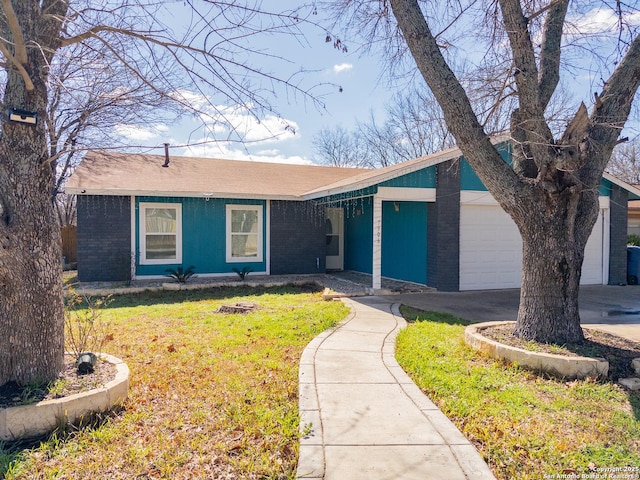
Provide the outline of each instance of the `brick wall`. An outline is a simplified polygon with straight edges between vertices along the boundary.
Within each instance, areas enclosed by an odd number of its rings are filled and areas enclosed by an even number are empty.
[[[77,199],[77,208],[78,278],[79,282],[108,281],[125,281],[130,279],[130,254],[131,246],[130,197],[98,196],[79,195]]]
[[[609,276],[608,283],[611,285],[626,285],[627,281],[627,223],[628,192],[617,185],[612,185],[610,200],[610,244],[609,267]]]
[[[271,201],[270,214],[270,249],[271,275],[325,273],[326,246],[325,223],[325,209],[321,206],[317,206],[312,202]]]
[[[460,163],[456,160],[441,163],[437,167],[436,202],[428,204],[427,221],[428,240],[427,265],[427,284],[441,291],[459,291],[460,223]]]

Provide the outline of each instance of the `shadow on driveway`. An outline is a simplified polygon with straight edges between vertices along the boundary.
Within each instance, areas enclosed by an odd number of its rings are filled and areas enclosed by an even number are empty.
[[[447,312],[473,322],[516,320],[519,301],[520,289],[471,291],[459,292],[440,292],[434,291],[418,293],[406,293],[382,297],[387,301],[406,305],[426,311]],[[616,286],[589,285],[581,287],[579,300],[581,320],[583,325],[597,326],[601,330],[613,333],[640,342],[640,286]]]

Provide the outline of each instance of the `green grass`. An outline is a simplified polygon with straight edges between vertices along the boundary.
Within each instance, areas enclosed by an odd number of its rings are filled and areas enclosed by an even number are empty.
[[[98,478],[121,479],[143,478],[184,479],[236,478],[243,479],[294,479],[298,450],[298,370],[300,353],[314,336],[333,325],[348,313],[341,302],[324,302],[318,292],[283,287],[271,289],[216,289],[117,296],[104,311],[104,320],[109,322],[113,338],[103,350],[125,360],[131,371],[131,390],[123,410],[100,418],[91,426],[78,431],[66,430],[28,448],[0,444],[0,476],[9,479]],[[233,304],[240,301],[256,303],[260,308],[252,313],[227,315],[213,312],[222,304]]]
[[[77,282],[77,271],[75,270],[67,270],[69,271],[64,271],[62,277],[64,286],[68,286],[75,285]]]
[[[630,394],[617,385],[586,380],[566,382],[542,378],[516,366],[504,364],[479,355],[464,343],[463,334],[467,322],[447,314],[423,312],[402,306],[402,313],[409,321],[418,320],[398,335],[396,353],[397,360],[418,385],[478,448],[498,479],[542,479],[544,475],[589,474],[591,468],[635,467],[640,465],[640,393]]]

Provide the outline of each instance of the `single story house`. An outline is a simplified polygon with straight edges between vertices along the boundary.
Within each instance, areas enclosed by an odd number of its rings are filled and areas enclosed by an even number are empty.
[[[248,269],[262,275],[311,274],[344,269],[372,274],[373,289],[379,289],[382,277],[405,280],[447,291],[512,288],[520,287],[522,242],[515,224],[488,192],[456,147],[382,169],[361,169],[267,163],[96,151],[89,151],[67,184],[66,193],[77,195],[78,254],[78,277],[80,282],[162,278],[168,269],[193,266],[198,276],[235,276],[234,270]],[[605,173],[600,190],[600,214],[587,246],[582,277],[583,284],[626,284],[627,200],[640,198],[640,190]],[[510,143],[504,138],[495,140],[506,161],[510,159]]]

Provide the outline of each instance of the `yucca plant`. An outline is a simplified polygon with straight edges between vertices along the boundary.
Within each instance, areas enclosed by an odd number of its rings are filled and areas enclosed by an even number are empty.
[[[237,268],[232,269],[239,277],[241,281],[244,281],[248,275],[252,272],[251,268],[244,266],[241,271]]]
[[[186,270],[182,267],[184,266],[180,266],[175,269],[166,269],[167,274],[165,276],[173,279],[177,282],[181,284],[185,284],[195,273],[195,266],[189,266]]]

